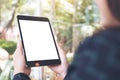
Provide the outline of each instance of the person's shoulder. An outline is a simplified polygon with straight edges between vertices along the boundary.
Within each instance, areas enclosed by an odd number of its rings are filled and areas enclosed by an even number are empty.
[[[102,29],[94,34],[92,34],[94,35],[90,37],[94,37],[105,36],[113,35],[120,34],[120,26],[118,27],[111,27],[103,29]]]
[[[114,27],[112,28],[108,28],[100,31],[91,36],[87,37],[84,41],[80,43],[80,47],[82,44],[82,48],[84,46],[85,48],[89,47],[88,48],[92,46],[109,46],[113,44],[117,44],[120,43],[120,35],[119,37],[120,33],[120,27]]]
[[[103,29],[102,29],[97,33],[92,36],[94,36],[107,35],[109,35],[114,34],[112,35],[116,34],[120,34],[120,26],[118,27],[119,26],[115,27],[111,27]]]

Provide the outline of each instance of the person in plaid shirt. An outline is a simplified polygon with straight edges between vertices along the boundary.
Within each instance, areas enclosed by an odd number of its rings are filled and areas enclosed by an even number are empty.
[[[51,69],[59,75],[65,80],[120,80],[120,0],[96,0],[96,2],[99,8],[101,16],[101,19],[100,24],[105,28],[92,36],[87,38],[80,44],[76,50],[74,58],[72,62],[68,68],[68,65],[66,57],[61,49],[59,47],[60,53],[60,55],[62,63],[59,65],[53,66],[49,66]],[[25,66],[25,62],[23,52],[22,54],[22,49],[21,42],[19,42],[13,58],[14,62],[14,76],[13,80],[30,80],[29,76],[30,72],[30,69]]]

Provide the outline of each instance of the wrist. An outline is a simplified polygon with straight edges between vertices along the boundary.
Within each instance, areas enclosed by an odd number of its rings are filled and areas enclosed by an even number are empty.
[[[67,73],[65,72],[62,73],[58,75],[60,76],[64,79]]]
[[[14,75],[20,73],[22,73],[29,76],[29,74],[26,70],[22,69],[17,69],[19,68],[16,69],[15,67],[14,71]]]
[[[66,67],[62,72],[58,74],[60,77],[64,79],[67,73],[68,66],[66,64]]]
[[[65,63],[64,68],[64,69],[60,74],[60,76],[64,79],[67,74],[68,67],[69,65],[67,59],[66,60],[64,63]]]
[[[26,74],[25,73],[25,72],[21,70],[15,69],[14,70],[14,75],[20,73]]]

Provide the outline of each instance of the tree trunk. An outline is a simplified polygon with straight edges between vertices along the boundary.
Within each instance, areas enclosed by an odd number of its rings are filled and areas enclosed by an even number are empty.
[[[75,30],[77,30],[77,29],[75,29],[75,26],[73,26],[77,24],[77,16],[76,13],[77,13],[77,0],[74,0],[74,7],[75,7],[75,11],[73,15],[73,21],[72,22],[73,25],[72,25],[72,52],[74,52],[76,48],[77,45],[76,45],[77,39],[76,39],[77,37],[75,36],[76,35],[76,31]],[[79,29],[78,30],[79,30]]]
[[[12,15],[11,19],[10,19],[5,27],[7,31],[11,26],[12,28],[12,24],[14,20],[15,14],[15,9],[12,14]]]
[[[15,4],[13,4],[13,10],[12,15],[6,26],[5,25],[6,31],[11,27],[12,27],[12,24],[14,20],[16,10],[18,6],[18,4],[20,1],[21,0],[17,0]]]
[[[51,12],[50,10],[51,18],[51,23],[54,23],[55,19],[55,13],[56,15],[55,10],[55,0],[51,0]]]
[[[0,0],[0,27],[1,25],[1,6],[2,8],[1,4],[2,4]]]

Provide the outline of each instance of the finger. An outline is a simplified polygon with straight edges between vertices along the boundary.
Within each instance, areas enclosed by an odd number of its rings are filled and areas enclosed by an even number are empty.
[[[22,51],[22,45],[21,40],[18,40],[17,45],[17,49],[21,49]]]
[[[17,41],[17,46],[15,51],[13,57],[16,57],[18,55],[22,55],[23,54],[22,51],[22,45],[20,40]]]

